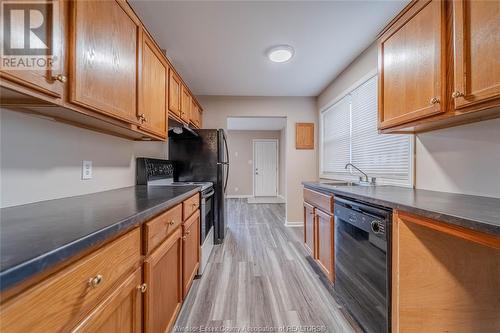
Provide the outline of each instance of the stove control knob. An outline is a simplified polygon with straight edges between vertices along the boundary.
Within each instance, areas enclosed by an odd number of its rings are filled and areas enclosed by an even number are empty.
[[[382,233],[381,226],[380,222],[379,222],[375,220],[371,222],[371,227],[372,231],[376,234]]]

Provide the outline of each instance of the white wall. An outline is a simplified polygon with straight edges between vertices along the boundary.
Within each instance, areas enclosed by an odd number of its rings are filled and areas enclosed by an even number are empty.
[[[279,173],[280,179],[278,179],[278,191],[282,196],[284,183],[281,183],[281,174],[285,172],[284,167],[284,159],[280,159],[282,145],[280,139],[280,131],[265,131],[243,130],[229,130],[227,133],[228,147],[230,155],[230,169],[226,194],[230,196],[253,196],[253,140],[258,139],[275,139],[279,141],[278,150],[279,155],[278,160]]]
[[[318,176],[317,153],[317,115],[315,103],[315,99],[310,97],[241,97],[219,96],[200,96],[199,99],[204,108],[203,117],[203,125],[207,128],[226,128],[226,118],[232,116],[286,117],[287,121],[286,130],[285,166],[286,170],[286,194],[287,206],[286,210],[288,222],[299,222],[303,220],[302,203],[303,199],[301,182],[305,180],[316,180]],[[315,150],[295,150],[295,126],[296,122],[315,122]]]
[[[415,169],[416,177],[415,187],[421,189],[487,196],[500,197],[500,120],[496,119],[425,133],[417,135],[415,150]],[[374,42],[350,64],[340,75],[331,82],[317,98],[317,106],[320,110],[369,73],[377,70],[377,46]]]
[[[500,119],[495,119],[421,134],[417,135],[416,146],[416,187],[424,189],[487,196],[500,197]]]
[[[1,193],[0,206],[5,207],[52,199],[91,193],[135,185],[135,156],[143,156],[161,158],[167,158],[167,144],[156,142],[136,142],[56,122],[48,119],[0,108],[0,169]],[[81,160],[93,160],[93,178],[89,180],[81,180]]]

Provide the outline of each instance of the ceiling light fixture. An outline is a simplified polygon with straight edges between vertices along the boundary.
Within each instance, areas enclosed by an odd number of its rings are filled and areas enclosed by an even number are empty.
[[[292,58],[294,54],[294,48],[288,45],[280,45],[271,48],[267,51],[267,55],[269,59],[273,62],[279,63],[283,63],[288,61]]]

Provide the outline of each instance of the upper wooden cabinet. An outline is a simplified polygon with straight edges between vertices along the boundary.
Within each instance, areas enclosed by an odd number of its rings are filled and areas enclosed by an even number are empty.
[[[164,138],[167,136],[167,130],[168,112],[167,108],[168,100],[168,78],[169,68],[161,52],[146,32],[143,32],[142,55],[142,69],[140,73],[140,100],[138,116],[140,123],[140,128]]]
[[[478,1],[462,0],[450,1],[428,0],[413,0],[384,31],[379,39],[379,129],[383,132],[420,132],[492,118],[500,117],[500,64],[498,60],[500,45],[498,38],[500,34],[500,6],[497,1]]]
[[[194,125],[197,128],[201,128],[201,113],[200,108],[194,98],[192,100],[192,104],[190,112],[190,123]]]
[[[139,23],[132,15],[131,10],[124,1],[111,0],[113,1],[72,1],[70,47],[70,102],[128,122],[137,123],[137,69],[138,43],[140,30]]]
[[[201,128],[201,121],[190,109],[201,109],[169,61],[151,37],[126,1],[122,0],[94,1],[76,0],[71,1],[53,0],[52,25],[42,25],[52,48],[51,54],[58,60],[52,69],[42,70],[16,69],[0,70],[0,107],[8,106],[15,110],[23,110],[29,105],[30,112],[36,112],[56,120],[134,140],[150,139],[165,140],[167,134],[169,113],[177,120]],[[13,40],[17,45],[23,42],[25,36],[16,30],[8,41]],[[50,4],[38,4],[45,7]],[[12,6],[19,5],[12,1]]]
[[[454,70],[454,88],[452,96],[455,100],[456,109],[463,110],[488,107],[499,104],[500,88],[500,1],[472,1],[458,0],[453,2],[453,18],[455,38],[454,49],[455,53]]]
[[[40,35],[48,36],[48,43],[51,43],[52,54],[55,59],[54,64],[54,69],[38,70],[24,69],[0,70],[0,79],[7,80],[19,84],[21,87],[45,94],[51,97],[60,98],[62,95],[67,76],[65,72],[65,55],[63,51],[65,46],[64,24],[66,17],[64,14],[65,7],[65,2],[61,0],[57,0],[52,2],[54,10],[54,15],[52,15],[52,30],[49,24],[41,26],[47,30]],[[24,30],[13,29],[9,32],[12,34],[9,39],[11,41],[15,40],[24,41]],[[40,6],[49,6],[49,3],[40,2]],[[4,47],[6,47],[8,41],[6,39]],[[45,8],[46,12],[50,11]]]
[[[169,96],[168,98],[169,102],[168,107],[169,111],[175,115],[180,117],[181,111],[181,86],[182,84],[180,79],[173,69],[170,69],[169,80]]]
[[[446,10],[444,1],[434,0],[432,1],[420,1],[397,20],[397,22],[379,39],[379,127],[383,129],[432,115],[446,112],[446,49],[445,45],[446,37]]]
[[[187,123],[189,122],[191,113],[191,106],[192,100],[191,95],[189,91],[185,85],[182,85],[181,94],[181,103],[180,116],[183,121]]]

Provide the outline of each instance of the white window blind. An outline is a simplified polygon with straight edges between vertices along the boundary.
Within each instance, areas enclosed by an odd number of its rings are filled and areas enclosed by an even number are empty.
[[[322,175],[331,174],[332,178],[340,178],[348,172],[352,172],[352,175],[361,175],[354,169],[350,167],[347,172],[344,168],[346,163],[352,163],[372,177],[377,177],[379,182],[407,186],[413,185],[412,168],[412,139],[411,135],[389,134],[379,134],[377,128],[377,77],[375,76],[361,85],[324,112],[321,118],[323,131],[321,136],[322,144]],[[348,125],[338,119],[344,120],[349,117]],[[346,143],[346,132],[348,137],[348,143]],[[350,117],[344,116],[347,111]],[[347,154],[345,146],[349,149]]]
[[[345,96],[324,113],[323,114],[323,120],[322,135],[323,139],[322,146],[322,163],[323,171],[329,173],[346,173],[345,164],[350,162],[350,96]]]

